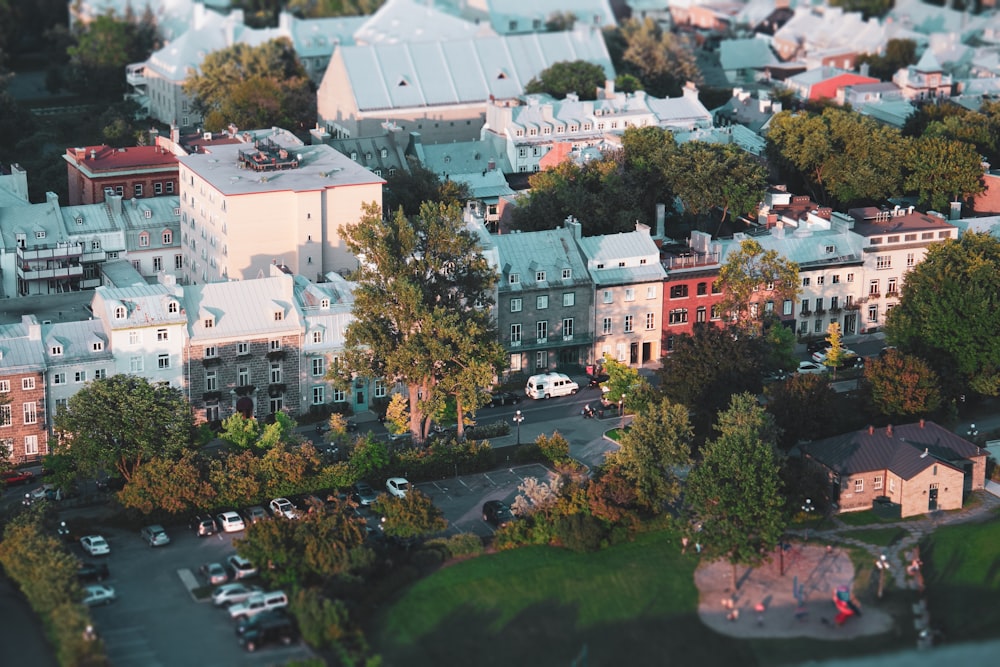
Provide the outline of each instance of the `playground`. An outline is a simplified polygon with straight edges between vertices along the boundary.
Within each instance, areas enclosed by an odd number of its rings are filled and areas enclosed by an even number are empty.
[[[699,591],[699,616],[706,625],[722,634],[743,638],[808,637],[822,639],[848,639],[888,632],[893,626],[893,619],[881,609],[860,606],[852,593],[855,569],[847,553],[840,549],[795,543],[768,562],[755,569],[737,567],[738,590],[732,591],[732,565],[722,560],[702,563],[695,572],[695,583]]]

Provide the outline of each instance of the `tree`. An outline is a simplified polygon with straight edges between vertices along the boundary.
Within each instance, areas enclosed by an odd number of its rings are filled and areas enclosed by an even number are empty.
[[[256,418],[252,417],[247,418],[241,412],[236,412],[222,421],[222,430],[219,434],[219,438],[232,445],[241,449],[249,449],[256,443],[260,436],[260,425]]]
[[[408,430],[410,419],[407,399],[403,394],[393,393],[386,410],[386,426],[391,435],[397,435],[403,433]]]
[[[917,193],[921,205],[940,210],[947,210],[951,201],[961,200],[984,191],[982,159],[975,146],[965,142],[936,137],[923,137],[911,141],[906,168],[905,188],[907,192]]]
[[[569,93],[576,93],[580,100],[596,100],[597,89],[604,87],[606,76],[604,69],[599,65],[586,61],[578,60],[557,62],[544,70],[526,84],[524,90],[525,94],[546,93],[557,99],[562,99]]]
[[[75,27],[75,43],[67,48],[72,74],[69,80],[75,90],[104,98],[120,98],[126,87],[122,72],[129,63],[145,60],[153,50],[155,41],[155,25],[151,25],[144,20],[138,20],[132,15],[122,20],[114,17],[110,12],[97,17],[89,23],[77,23]]]
[[[648,93],[656,97],[679,96],[685,82],[701,83],[703,78],[694,55],[692,45],[685,36],[662,30],[651,18],[640,21],[631,19],[622,23],[618,29],[605,30],[605,38],[616,72],[636,77]]]
[[[886,324],[887,341],[903,350],[927,360],[938,374],[949,395],[955,396],[969,389],[983,395],[996,395],[1000,389],[1000,340],[995,334],[1000,328],[1000,241],[987,234],[966,232],[959,240],[951,240],[930,246],[923,261],[907,273],[899,305],[890,312]]]
[[[938,377],[926,362],[918,357],[890,349],[883,355],[867,364],[861,388],[865,403],[880,414],[890,418],[906,418],[929,415],[941,406],[941,398]]]
[[[769,326],[765,323],[764,337],[766,349],[766,361],[764,367],[765,371],[781,370],[790,371],[796,368],[798,361],[795,351],[796,337],[794,330],[777,322],[771,322]]]
[[[756,209],[764,194],[766,186],[766,168],[749,154],[736,146],[712,144],[701,142],[687,142],[679,147],[670,166],[669,178],[674,192],[683,204],[686,211],[697,217],[705,216],[717,208],[722,210],[720,224],[728,218],[730,211],[738,215],[745,215]]]
[[[758,566],[776,546],[785,527],[778,457],[775,450],[775,428],[772,419],[757,402],[753,394],[743,393],[732,397],[729,409],[719,414],[716,427],[720,435],[704,448],[702,461],[691,471],[684,494],[692,517],[700,529],[697,538],[708,557],[724,557],[732,564],[732,591],[738,590],[737,565]]]
[[[616,467],[625,478],[635,486],[637,502],[656,513],[662,511],[679,497],[681,488],[681,476],[691,461],[693,430],[689,422],[687,408],[665,398],[636,415],[630,427],[620,439],[620,449],[608,456],[609,464]]]
[[[602,388],[608,388],[603,398],[612,403],[617,403],[624,397],[626,402],[625,409],[642,411],[652,401],[653,391],[647,380],[639,374],[638,369],[625,364],[616,360],[608,354],[604,355],[601,366],[608,379],[602,383]]]
[[[374,473],[381,470],[389,464],[389,453],[385,443],[374,439],[369,432],[365,437],[358,439],[350,454],[349,465],[357,479],[362,479],[370,476]]]
[[[884,54],[862,54],[857,57],[857,65],[869,64],[869,74],[873,77],[886,81],[891,81],[893,76],[901,69],[917,63],[916,48],[916,42],[909,39],[891,39],[887,42]],[[888,7],[888,3],[884,0],[864,0],[883,3]]]
[[[841,332],[839,323],[835,322],[831,322],[828,327],[826,340],[828,344],[825,358],[823,362],[825,366],[832,369],[834,379],[836,379],[836,370],[844,361],[846,356],[846,352],[842,342]]]
[[[750,331],[759,331],[766,315],[785,301],[795,301],[800,291],[798,265],[782,256],[775,250],[766,250],[755,239],[746,239],[740,242],[739,250],[729,252],[721,269],[717,283],[722,290],[723,297],[719,305],[723,311],[734,317],[738,325]]]
[[[67,455],[76,465],[80,473],[91,476],[115,470],[128,482],[143,462],[155,457],[175,458],[192,445],[193,422],[189,405],[178,388],[162,385],[154,385],[142,377],[121,374],[92,381],[69,399],[67,409],[58,412],[54,420],[55,431],[59,439],[54,453]]]
[[[136,469],[132,478],[118,494],[118,498],[124,507],[135,509],[144,514],[149,514],[158,511],[176,515],[176,514],[214,505],[215,490],[202,476],[192,451],[184,451],[179,459],[161,458],[152,458],[146,461]]]
[[[464,182],[455,182],[446,178],[443,182],[437,174],[424,167],[416,158],[407,157],[408,168],[396,170],[394,174],[388,176],[383,192],[383,209],[387,212],[394,212],[401,207],[406,216],[413,216],[419,214],[421,203],[432,202],[463,205],[470,197],[468,187]]]
[[[772,415],[779,430],[778,443],[782,451],[788,451],[802,440],[810,440],[832,435],[832,430],[837,426],[837,417],[834,406],[835,393],[824,375],[818,374],[794,374],[780,382],[772,383],[764,387],[767,411]]]
[[[402,540],[411,540],[445,530],[448,524],[443,517],[440,509],[435,506],[429,497],[418,490],[412,488],[403,498],[386,494],[380,495],[373,505],[373,510],[382,516],[381,527],[387,537]]]
[[[266,42],[256,47],[240,42],[230,47],[209,53],[203,60],[200,71],[187,78],[183,86],[184,92],[191,97],[194,110],[203,116],[205,129],[220,131],[231,123],[241,127],[283,127],[295,130],[303,130],[313,124],[316,103],[314,87],[298,59],[291,41],[283,37]]]
[[[416,442],[422,442],[429,432],[431,415],[440,407],[441,395],[453,390],[453,379],[477,362],[494,363],[494,348],[460,349],[471,334],[478,340],[498,339],[488,318],[496,276],[481,252],[477,238],[465,228],[459,206],[424,203],[418,216],[409,219],[400,211],[384,222],[376,204],[367,206],[359,223],[339,230],[351,252],[362,259],[356,278],[354,318],[346,329],[345,371],[368,377],[381,377],[406,386],[410,418],[410,430]],[[464,419],[464,407],[457,405],[458,422]],[[463,330],[462,320],[468,320],[468,330]]]

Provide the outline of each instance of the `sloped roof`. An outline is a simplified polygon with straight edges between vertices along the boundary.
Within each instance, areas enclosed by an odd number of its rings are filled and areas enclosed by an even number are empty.
[[[102,322],[97,319],[69,322],[60,322],[42,326],[42,335],[44,353],[50,366],[75,364],[81,362],[105,360],[113,357]],[[62,345],[62,355],[54,355],[50,353],[55,344]],[[94,343],[101,343],[101,350],[94,351]]]
[[[502,270],[499,288],[506,289],[546,288],[563,284],[561,276],[562,268],[571,269],[571,277],[567,284],[588,283],[590,279],[582,257],[574,242],[572,231],[563,227],[557,229],[497,235],[490,239],[496,244],[499,264]],[[546,271],[546,284],[541,286],[535,283],[535,275],[538,270]],[[520,283],[510,284],[508,279],[511,274],[520,274]]]
[[[490,22],[498,33],[504,33],[518,31],[536,30],[535,23],[539,22],[542,30],[551,16],[557,13],[572,13],[577,19],[577,25],[591,25],[602,28],[616,25],[615,17],[608,0],[487,0]]]
[[[281,274],[267,277],[247,280],[201,284],[186,286],[184,291],[189,337],[194,342],[231,337],[244,337],[276,335],[302,331],[303,325],[297,305],[292,275]],[[210,328],[205,328],[204,321],[210,318],[214,321]],[[275,312],[281,312],[281,319],[276,319]]]
[[[748,38],[746,39],[727,39],[720,42],[719,47],[719,53],[720,63],[723,70],[756,69],[777,63],[778,59],[771,50],[769,45],[764,39]]]
[[[914,68],[918,71],[925,73],[942,71],[941,66],[931,49],[926,49]]]
[[[111,329],[119,329],[185,323],[185,319],[182,292],[182,288],[156,284],[141,284],[114,288],[102,286],[96,288],[91,307],[96,316],[102,319]],[[123,320],[115,318],[115,309],[119,307],[124,307],[126,316]],[[176,302],[180,306],[177,313],[169,313],[169,304]]]
[[[596,285],[606,285],[661,281],[666,277],[666,273],[659,261],[659,249],[647,231],[636,231],[577,238],[577,243],[587,259],[589,271]]]
[[[934,464],[942,464],[954,467],[959,462],[986,454],[980,448],[933,422],[913,423],[890,427],[891,431],[884,427],[872,430],[864,429],[801,445],[800,449],[807,455],[841,475],[887,470],[907,481]]]
[[[403,42],[428,41],[444,41],[497,35],[488,24],[476,24],[414,0],[387,0],[372,16],[366,17],[363,23],[353,34],[356,44],[387,44]]]
[[[21,204],[9,207],[0,207],[0,247],[9,249],[11,253],[17,245],[16,240],[18,234],[24,234],[27,247],[31,248],[37,245],[53,245],[67,240],[67,235],[62,222],[62,217],[57,199],[53,197],[45,202],[33,204]],[[42,239],[35,235],[40,232],[44,232]]]
[[[32,337],[29,326],[23,322],[0,325],[0,373],[41,368],[44,362],[44,353],[40,336],[40,330],[36,329],[36,337]],[[31,326],[39,327],[32,315],[31,320]]]

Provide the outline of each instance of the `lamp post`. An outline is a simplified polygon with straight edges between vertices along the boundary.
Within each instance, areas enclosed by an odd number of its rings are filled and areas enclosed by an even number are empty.
[[[517,433],[517,440],[516,444],[520,446],[520,427],[524,417],[521,410],[517,410],[514,415],[513,419],[516,425]]]
[[[877,596],[880,600],[883,594],[885,574],[890,568],[890,564],[885,553],[884,553],[875,561],[875,565],[879,572],[879,582],[878,587]]]
[[[808,540],[808,524],[809,518],[812,512],[815,511],[815,507],[812,503],[811,499],[807,498],[802,506],[802,510],[806,515],[806,520],[805,539]]]
[[[624,392],[621,396],[619,401],[620,407],[621,425],[620,429],[624,432],[625,424],[625,405],[626,395]]]

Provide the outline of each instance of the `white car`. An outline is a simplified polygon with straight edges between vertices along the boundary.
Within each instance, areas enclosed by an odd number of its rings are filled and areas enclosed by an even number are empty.
[[[216,588],[212,595],[212,601],[215,606],[221,606],[244,602],[254,594],[261,592],[262,589],[258,586],[249,585],[237,582],[224,584]]]
[[[106,605],[116,600],[116,594],[114,589],[109,586],[98,584],[85,586],[83,589],[84,595],[82,602],[88,606]]]
[[[294,519],[298,518],[298,511],[292,503],[287,498],[276,498],[270,501],[269,506],[272,515],[278,517],[278,516],[290,519]]]
[[[287,607],[288,603],[287,595],[281,591],[273,591],[264,593],[256,593],[250,596],[243,602],[234,604],[229,607],[229,613],[232,619],[239,619],[245,617],[252,617],[262,612],[274,609]]]
[[[799,363],[796,372],[802,374],[820,374],[825,373],[829,370],[827,366],[811,361],[803,361]]]
[[[399,498],[404,498],[407,494],[410,487],[409,483],[405,478],[399,477],[392,477],[387,480],[386,485],[387,491],[392,495]]]
[[[96,535],[90,535],[84,537],[80,540],[83,550],[92,556],[102,555],[106,555],[110,553],[110,547],[108,543],[102,536]]]
[[[238,555],[230,555],[226,561],[226,565],[232,573],[232,579],[237,581],[258,575],[258,570],[249,560]]]
[[[824,363],[831,348],[828,347],[822,350],[814,352],[811,356],[812,360],[818,363]],[[853,351],[846,348],[842,348],[841,357],[844,360],[859,356]]]
[[[243,519],[236,511],[229,511],[218,514],[216,518],[218,527],[219,525],[223,532],[237,532],[245,530],[245,524]]]

